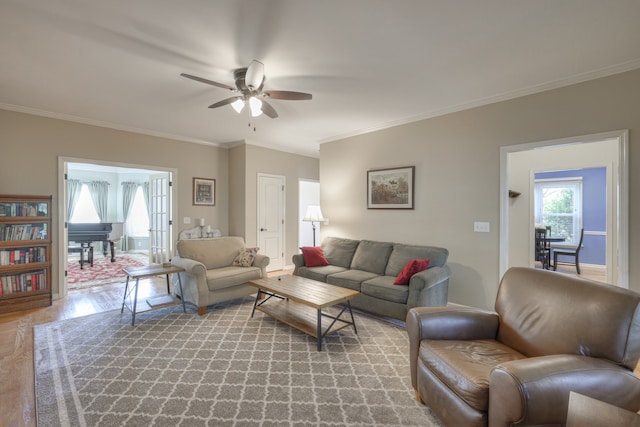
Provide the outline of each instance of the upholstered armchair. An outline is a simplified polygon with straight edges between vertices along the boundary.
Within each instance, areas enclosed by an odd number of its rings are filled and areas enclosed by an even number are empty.
[[[624,289],[548,271],[525,268],[512,268],[502,277],[493,312],[464,306],[420,307],[411,309],[407,316],[407,330],[410,342],[410,364],[412,384],[418,397],[448,426],[505,426],[562,425],[566,421],[570,390],[636,412],[640,409],[640,381],[633,372],[640,356],[640,294]]]

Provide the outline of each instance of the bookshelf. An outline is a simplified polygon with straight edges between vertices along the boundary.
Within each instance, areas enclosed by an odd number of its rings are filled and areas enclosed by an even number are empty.
[[[51,280],[51,210],[52,196],[0,195],[0,313],[8,312],[52,305]]]

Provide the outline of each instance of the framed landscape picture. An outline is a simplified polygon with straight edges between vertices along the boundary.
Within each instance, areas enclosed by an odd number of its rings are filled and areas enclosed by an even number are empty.
[[[380,169],[367,171],[367,209],[414,209],[414,176],[415,166],[410,166],[390,169]]]
[[[194,177],[193,180],[193,205],[206,205],[215,206],[215,179],[198,178]]]

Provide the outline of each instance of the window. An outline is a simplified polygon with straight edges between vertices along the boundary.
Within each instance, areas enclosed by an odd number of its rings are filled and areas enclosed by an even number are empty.
[[[125,231],[128,236],[143,237],[149,236],[149,219],[143,192],[142,187],[139,186],[136,191],[133,204],[125,225]]]
[[[551,228],[550,235],[565,237],[565,244],[576,245],[580,236],[580,231],[582,227],[582,178],[571,178],[567,179],[535,180],[535,223]]]
[[[100,219],[95,209],[87,184],[82,184],[79,198],[72,216],[69,222],[76,223],[101,223]]]

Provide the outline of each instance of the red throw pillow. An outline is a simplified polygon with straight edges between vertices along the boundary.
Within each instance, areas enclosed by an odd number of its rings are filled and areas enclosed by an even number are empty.
[[[301,247],[302,252],[305,263],[305,266],[309,267],[320,266],[325,266],[329,265],[329,263],[325,256],[321,247]]]
[[[401,272],[397,277],[394,282],[395,285],[408,285],[411,277],[415,274],[422,271],[426,270],[428,268],[430,260],[428,259],[420,260],[416,259],[408,262]]]

